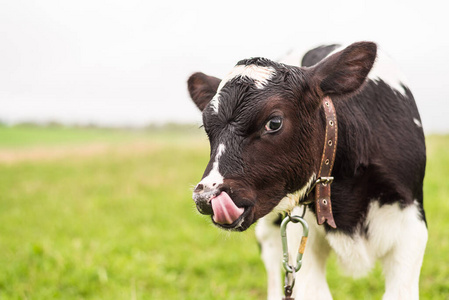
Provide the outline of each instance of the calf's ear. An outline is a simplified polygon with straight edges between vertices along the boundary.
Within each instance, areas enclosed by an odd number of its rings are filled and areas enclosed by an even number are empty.
[[[325,95],[346,95],[357,91],[365,81],[367,76],[373,65],[376,58],[377,48],[376,44],[371,42],[358,42],[352,44],[343,50],[333,54],[311,68],[312,76],[321,91]]]
[[[202,112],[203,110],[213,97],[216,93],[219,85],[221,81],[220,79],[212,76],[209,76],[203,73],[198,72],[191,75],[188,81],[188,90],[191,97],[193,101]]]

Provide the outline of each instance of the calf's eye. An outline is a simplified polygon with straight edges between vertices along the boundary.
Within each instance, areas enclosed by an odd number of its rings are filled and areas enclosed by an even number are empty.
[[[265,130],[270,133],[273,133],[281,129],[282,125],[282,121],[283,121],[281,117],[274,117],[268,121],[265,125]]]

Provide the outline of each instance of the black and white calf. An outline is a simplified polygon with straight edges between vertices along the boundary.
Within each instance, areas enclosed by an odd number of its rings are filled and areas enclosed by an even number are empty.
[[[419,299],[419,275],[427,238],[427,232],[423,203],[423,182],[426,158],[424,136],[418,111],[412,94],[405,81],[386,56],[378,52],[375,43],[359,42],[345,48],[334,45],[316,48],[306,53],[302,60],[302,67],[275,62],[262,58],[254,58],[240,61],[223,80],[200,73],[193,74],[188,81],[188,89],[193,100],[203,112],[203,124],[210,141],[211,155],[202,179],[195,188],[193,197],[200,213],[211,215],[212,222],[223,229],[243,231],[258,220],[255,233],[262,247],[262,255],[268,274],[268,299],[281,299],[282,291],[280,260],[282,255],[278,223],[280,213],[300,211],[307,191],[316,178],[323,148],[325,129],[324,115],[321,105],[322,98],[329,96],[334,101],[338,122],[338,145],[332,175],[335,179],[332,185],[332,211],[337,228],[316,224],[315,205],[309,204],[305,217],[310,227],[309,239],[294,293],[296,299],[332,299],[325,277],[326,260],[331,250],[335,251],[343,268],[351,275],[358,276],[365,274],[380,258],[386,279],[384,299]],[[299,238],[290,245],[290,249],[297,249],[301,233],[293,225],[288,235]]]

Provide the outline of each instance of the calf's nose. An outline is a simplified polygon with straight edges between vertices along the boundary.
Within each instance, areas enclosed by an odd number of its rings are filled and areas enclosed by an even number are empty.
[[[206,184],[200,183],[195,187],[194,192],[195,193],[200,194],[214,192],[217,187],[217,183]]]
[[[194,190],[194,193],[202,193],[204,189],[204,185],[200,183],[201,184],[198,184]]]
[[[196,204],[197,208],[200,213],[209,215],[213,214],[213,210],[210,201],[212,197],[216,196],[218,189],[217,191],[218,184],[216,183],[199,183],[195,188],[193,192],[193,198]]]

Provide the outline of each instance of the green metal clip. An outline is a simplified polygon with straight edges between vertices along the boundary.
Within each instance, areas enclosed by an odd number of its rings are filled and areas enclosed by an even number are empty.
[[[299,216],[294,215],[294,216],[287,215],[283,220],[281,224],[281,233],[283,252],[283,267],[287,273],[295,273],[299,271],[302,265],[302,259],[304,252],[308,236],[309,231],[307,222],[303,218]],[[289,259],[287,238],[286,227],[289,222],[297,223],[300,222],[303,228],[303,232],[296,262],[296,266],[289,265]]]

